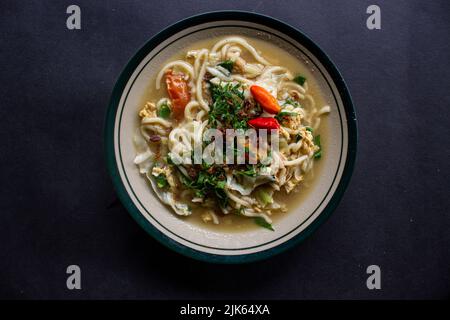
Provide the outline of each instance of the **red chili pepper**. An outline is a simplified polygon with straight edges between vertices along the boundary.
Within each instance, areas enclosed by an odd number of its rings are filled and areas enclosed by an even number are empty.
[[[275,114],[279,113],[281,109],[276,98],[269,93],[266,89],[257,85],[252,85],[250,88],[251,93],[256,101],[260,104],[265,111],[271,114]]]
[[[267,130],[274,129],[279,129],[280,125],[276,119],[271,117],[259,117],[249,120],[248,123],[249,125],[257,129],[269,129]]]

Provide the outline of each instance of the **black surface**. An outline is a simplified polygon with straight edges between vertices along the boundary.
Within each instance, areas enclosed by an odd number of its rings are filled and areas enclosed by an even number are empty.
[[[0,80],[0,138],[2,149],[0,156],[0,298],[276,298],[448,298],[450,293],[449,145],[450,23],[448,17],[450,6],[448,1],[377,1],[382,11],[382,30],[371,31],[366,28],[366,9],[373,1],[236,1],[55,1],[1,1],[0,6]],[[352,181],[338,209],[315,234],[301,245],[268,261],[246,265],[230,266],[210,265],[179,256],[157,243],[136,224],[116,199],[105,165],[103,150],[103,120],[112,87],[126,62],[147,39],[166,26],[189,15],[217,9],[242,9],[271,15],[301,29],[322,47],[337,65],[348,83],[357,111],[360,137],[357,163]],[[78,264],[82,271],[82,291],[66,290],[66,266]],[[66,28],[66,7],[71,4],[80,5],[82,14],[82,30],[71,31]],[[382,290],[370,291],[366,288],[366,266],[378,264],[382,271]]]

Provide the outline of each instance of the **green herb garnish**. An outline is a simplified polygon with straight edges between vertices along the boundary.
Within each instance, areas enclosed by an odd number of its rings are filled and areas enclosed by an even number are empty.
[[[273,198],[266,190],[262,189],[258,189],[255,193],[255,195],[258,201],[264,206],[273,203]]]
[[[170,165],[174,165],[174,163],[170,155],[171,154],[167,154],[167,156],[165,158],[165,162]]]
[[[180,171],[180,180],[185,186],[194,191],[196,196],[200,197],[204,197],[208,195],[212,195],[217,200],[218,204],[222,207],[226,207],[228,203],[228,197],[225,191],[226,183],[225,173],[222,167],[216,167],[213,172],[206,171],[205,169],[201,169],[197,174],[197,176],[193,179],[187,177],[182,173]]]
[[[278,113],[275,117],[280,123],[283,119],[283,118],[288,117],[299,115],[297,113],[293,112],[282,111]]]
[[[256,166],[247,165],[247,166],[246,170],[238,171],[236,169],[235,174],[239,175],[243,175],[251,177],[255,177],[257,174],[255,167]]]
[[[159,188],[164,188],[168,186],[168,182],[166,176],[162,173],[155,177],[155,180],[158,187]]]
[[[220,66],[224,68],[230,72],[232,72],[232,70],[234,66],[234,62],[230,60],[225,60],[227,61],[224,61],[218,64],[218,66]]]
[[[319,151],[318,149],[314,154],[314,158],[318,159],[321,158],[322,152],[320,137],[320,135],[318,135],[314,137],[314,144],[319,147]]]
[[[247,121],[247,117],[240,115],[239,112],[243,107],[244,103],[244,91],[240,84],[234,84],[228,83],[224,85],[217,85],[211,84],[211,95],[213,102],[209,115],[209,122],[212,128],[223,128],[246,129],[248,128]]]
[[[293,80],[293,81],[302,86],[303,86],[306,80],[306,78],[300,75],[296,76]]]
[[[254,220],[256,224],[260,226],[269,230],[274,231],[272,224],[268,223],[264,218],[260,217],[255,217]]]
[[[286,98],[284,103],[283,106],[287,105],[291,105],[295,107],[302,107],[299,102],[296,101],[292,99],[288,98]]]

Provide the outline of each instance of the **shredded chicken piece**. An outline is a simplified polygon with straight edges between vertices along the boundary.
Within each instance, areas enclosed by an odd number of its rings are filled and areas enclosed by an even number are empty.
[[[250,78],[250,79],[254,78],[258,76],[263,72],[264,66],[260,64],[256,64],[248,63],[242,58],[240,57],[236,57],[234,63],[234,67],[237,72],[244,75],[246,78]]]
[[[300,133],[302,138],[302,149],[304,154],[309,154],[314,153],[314,152],[319,150],[319,147],[315,145],[313,139],[314,139],[312,133],[304,128],[302,128]]]
[[[285,189],[288,194],[294,190],[299,184],[303,179],[303,177],[302,175],[300,179],[295,179],[295,178],[288,181],[284,186]]]
[[[154,103],[148,102],[147,102],[144,107],[144,108],[140,110],[139,115],[141,118],[150,117],[155,117],[157,116],[156,111],[156,107]]]
[[[301,127],[302,123],[302,116],[299,114],[291,116],[290,116],[283,120],[283,125],[288,128],[295,130],[299,129]]]

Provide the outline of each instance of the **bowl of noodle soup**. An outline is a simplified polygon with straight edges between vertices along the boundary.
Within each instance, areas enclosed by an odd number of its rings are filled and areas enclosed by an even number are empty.
[[[301,32],[273,18],[252,13],[224,11],[204,14],[185,19],[165,29],[146,43],[129,62],[115,86],[107,113],[105,131],[107,163],[118,197],[135,220],[151,235],[165,245],[184,255],[207,262],[240,263],[263,259],[274,255],[302,241],[326,219],[338,204],[350,179],[356,154],[357,129],[355,112],[345,83],[334,65],[321,49]]]

